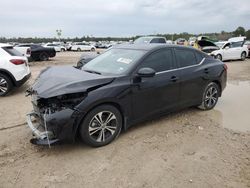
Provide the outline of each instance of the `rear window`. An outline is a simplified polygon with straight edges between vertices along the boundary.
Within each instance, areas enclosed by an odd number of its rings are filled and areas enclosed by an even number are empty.
[[[12,47],[2,47],[6,52],[12,56],[23,56],[21,53]]]
[[[180,67],[185,67],[195,65],[197,64],[197,62],[195,54],[192,50],[177,49],[176,52],[176,56],[177,60],[179,63]]]

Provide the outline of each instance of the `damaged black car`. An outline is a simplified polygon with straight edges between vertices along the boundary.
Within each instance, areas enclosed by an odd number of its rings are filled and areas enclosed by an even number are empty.
[[[32,144],[45,145],[49,145],[62,142],[73,142],[78,135],[87,144],[94,147],[103,146],[111,142],[119,136],[120,132],[139,122],[154,118],[179,109],[192,106],[196,106],[203,110],[210,110],[215,106],[222,92],[226,85],[227,73],[227,67],[222,62],[211,57],[204,53],[192,48],[181,46],[156,44],[148,45],[138,45],[134,44],[117,46],[107,51],[80,67],[63,66],[59,67],[51,67],[46,69],[41,72],[34,84],[27,92],[31,97],[34,110],[27,115],[27,122],[32,131],[34,136],[31,140]]]

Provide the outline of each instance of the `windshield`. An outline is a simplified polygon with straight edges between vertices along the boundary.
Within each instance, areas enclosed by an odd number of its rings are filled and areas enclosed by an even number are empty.
[[[220,48],[222,48],[224,46],[225,42],[216,42],[215,44]]]
[[[142,57],[145,52],[143,51],[138,50],[120,49],[111,49],[98,56],[84,65],[82,69],[85,71],[93,72],[101,74],[120,74],[124,73],[130,69],[136,62],[138,60]]]
[[[152,38],[148,37],[141,37],[137,39],[134,41],[134,44],[140,44],[149,43],[150,42]]]

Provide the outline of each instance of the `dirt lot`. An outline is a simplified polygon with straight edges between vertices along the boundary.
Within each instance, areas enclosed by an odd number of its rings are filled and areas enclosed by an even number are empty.
[[[30,144],[31,133],[25,123],[25,114],[31,110],[30,98],[24,97],[24,92],[34,80],[41,70],[48,66],[55,66],[67,64],[72,66],[78,60],[80,53],[58,53],[57,57],[47,62],[36,62],[31,64],[32,77],[29,82],[14,92],[10,96],[0,99],[0,187],[101,187],[203,187],[233,187],[237,188],[250,187],[250,104],[250,58],[244,62],[238,61],[227,62],[228,68],[228,86],[218,104],[214,110],[204,112],[194,108],[187,109],[177,113],[173,113],[160,119],[139,124],[120,135],[119,139],[106,147],[98,148],[90,148],[80,142],[73,144],[55,146],[51,148],[35,146]]]

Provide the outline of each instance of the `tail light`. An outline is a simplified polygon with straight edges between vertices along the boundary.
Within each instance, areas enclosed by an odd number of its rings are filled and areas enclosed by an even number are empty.
[[[32,49],[28,48],[26,53],[28,54],[26,55],[31,55],[31,50]]]
[[[11,59],[10,62],[16,65],[19,65],[27,63],[23,60],[19,59]]]
[[[225,64],[223,65],[225,70],[227,71],[228,70],[228,66]]]

